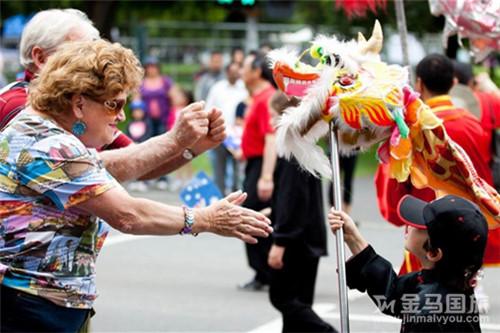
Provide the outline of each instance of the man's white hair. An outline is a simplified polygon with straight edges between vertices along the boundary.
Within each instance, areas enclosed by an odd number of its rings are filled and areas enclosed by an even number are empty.
[[[86,40],[99,39],[99,31],[94,27],[92,22],[85,13],[75,9],[51,9],[38,12],[28,23],[23,30],[20,45],[20,62],[23,67],[28,68],[35,63],[32,58],[32,51],[33,47],[38,46],[48,53],[52,53],[63,43],[71,38],[72,34],[76,34],[80,37]]]

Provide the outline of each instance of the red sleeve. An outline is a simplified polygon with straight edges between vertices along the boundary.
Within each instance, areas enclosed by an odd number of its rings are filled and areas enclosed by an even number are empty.
[[[7,91],[3,93],[0,97],[0,130],[4,128],[9,122],[12,119],[22,110],[25,108],[27,97],[25,88],[16,88]]]
[[[134,142],[126,135],[124,133],[120,132],[118,136],[116,136],[116,137],[112,143],[107,146],[102,149],[104,150],[109,150],[123,148],[128,146]]]

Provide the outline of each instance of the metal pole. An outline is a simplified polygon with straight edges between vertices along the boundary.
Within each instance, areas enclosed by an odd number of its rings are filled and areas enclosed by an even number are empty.
[[[345,266],[345,256],[344,237],[343,230],[339,229],[336,233],[336,244],[337,260],[338,282],[339,300],[340,310],[340,318],[341,332],[346,333],[350,332],[349,325],[348,296],[347,290]],[[339,160],[337,136],[337,130],[332,121],[329,123],[330,133],[330,145],[332,173],[333,204],[336,210],[342,210],[340,176]]]
[[[409,66],[408,44],[407,39],[407,28],[406,24],[404,4],[403,0],[395,0],[394,5],[395,3],[395,8],[397,20],[398,29],[400,36],[401,43],[402,47],[403,63],[405,66]]]

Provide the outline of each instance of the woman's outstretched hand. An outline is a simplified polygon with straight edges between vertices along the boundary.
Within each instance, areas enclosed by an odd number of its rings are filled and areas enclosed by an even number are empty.
[[[273,230],[270,225],[271,221],[264,215],[258,212],[239,206],[247,199],[247,194],[240,191],[232,193],[223,199],[205,208],[199,210],[196,218],[201,220],[208,225],[208,232],[214,233],[223,236],[238,238],[248,243],[254,244],[258,242],[255,237],[268,237]]]

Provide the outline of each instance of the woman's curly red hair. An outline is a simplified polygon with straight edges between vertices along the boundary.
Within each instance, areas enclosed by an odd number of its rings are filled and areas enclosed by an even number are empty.
[[[113,43],[103,40],[80,42],[69,42],[60,47],[48,60],[37,76],[31,83],[29,90],[29,104],[36,110],[52,116],[59,117],[71,111],[71,97],[76,94],[84,94],[95,100],[104,100],[112,98],[122,92],[130,93],[138,88],[143,77],[143,69],[133,52],[117,43]]]

